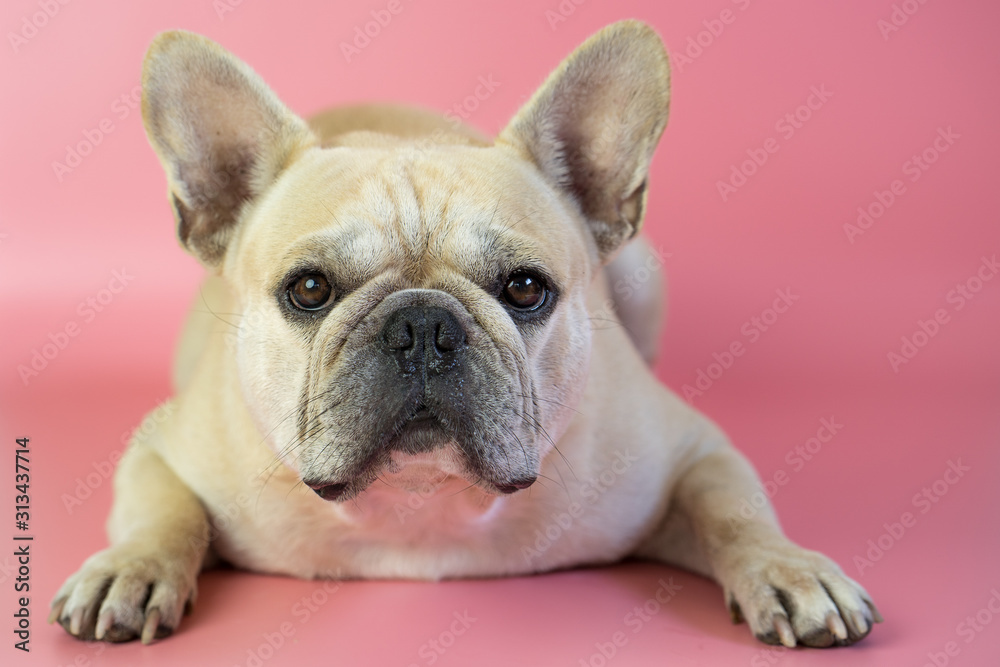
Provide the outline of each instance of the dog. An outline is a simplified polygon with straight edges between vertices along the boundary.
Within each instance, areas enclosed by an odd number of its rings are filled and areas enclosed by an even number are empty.
[[[719,428],[658,382],[650,370],[661,326],[662,285],[658,272],[627,300],[610,286],[657,261],[640,233],[648,191],[649,164],[669,115],[669,60],[658,34],[638,21],[622,21],[597,32],[560,65],[494,140],[441,115],[404,106],[366,105],[329,110],[306,122],[290,112],[246,64],[202,36],[180,31],[158,35],[144,60],[142,114],[149,139],[166,172],[179,240],[209,271],[182,335],[175,370],[176,397],[149,415],[116,470],[108,548],[88,558],[55,595],[50,617],[78,639],[151,642],[172,633],[195,598],[197,574],[213,563],[304,578],[449,578],[523,575],[639,557],[678,566],[717,580],[734,622],[745,620],[760,641],[787,646],[843,646],[864,638],[882,618],[866,591],[823,554],[804,549],[785,537],[769,504],[747,520],[737,512],[743,499],[764,497],[755,471]],[[573,526],[543,540],[553,516],[572,515]]]

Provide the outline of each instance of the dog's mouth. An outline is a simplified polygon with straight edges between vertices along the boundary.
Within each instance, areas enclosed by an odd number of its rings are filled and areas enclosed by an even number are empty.
[[[420,400],[406,411],[398,426],[387,434],[380,452],[355,468],[355,473],[345,480],[302,480],[320,497],[327,501],[340,502],[351,500],[368,489],[373,484],[387,484],[407,491],[425,493],[428,487],[439,485],[448,479],[462,480],[470,487],[477,487],[491,495],[508,495],[529,487],[536,479],[535,475],[513,477],[489,475],[479,471],[459,444],[447,422],[434,407]]]
[[[391,452],[401,452],[412,454],[433,451],[439,448],[444,447],[453,442],[454,438],[446,423],[433,408],[421,401],[408,411],[408,416],[404,417],[388,438],[385,447]]]
[[[419,403],[416,407],[410,419],[410,424],[424,422],[435,418],[435,416],[431,409],[422,403]]]

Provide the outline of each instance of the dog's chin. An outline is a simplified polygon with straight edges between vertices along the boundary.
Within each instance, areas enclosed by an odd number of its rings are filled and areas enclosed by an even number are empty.
[[[386,486],[406,492],[427,495],[435,493],[443,487],[460,485],[465,486],[473,485],[475,480],[470,479],[456,447],[450,446],[430,452],[410,453],[399,451],[393,452],[389,463],[378,476],[374,484]]]
[[[460,445],[433,417],[418,417],[405,424],[387,445],[388,455],[379,460],[374,460],[346,482],[306,482],[320,497],[328,501],[341,502],[352,500],[362,494],[378,488],[390,488],[397,491],[418,494],[425,497],[436,493],[445,488],[455,491],[476,487],[488,495],[507,495],[530,486],[534,479],[490,480],[474,471]]]
[[[444,487],[467,487],[476,485],[476,480],[471,479],[459,449],[454,443],[444,442],[433,449],[418,451],[413,447],[393,449],[384,462],[369,466],[349,481],[341,483],[317,484],[307,483],[323,499],[336,502],[342,502],[352,500],[371,491],[392,489],[399,492],[419,494],[424,497],[435,494]],[[430,442],[433,434],[426,432],[407,434],[406,438],[419,439],[423,445]]]

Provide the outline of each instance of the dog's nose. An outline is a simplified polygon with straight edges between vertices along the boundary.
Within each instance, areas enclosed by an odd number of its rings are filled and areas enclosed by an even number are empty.
[[[387,318],[382,330],[381,337],[383,349],[397,359],[404,374],[416,373],[422,364],[431,373],[440,374],[450,370],[466,345],[466,333],[452,313],[445,308],[429,306],[407,306],[396,311]]]

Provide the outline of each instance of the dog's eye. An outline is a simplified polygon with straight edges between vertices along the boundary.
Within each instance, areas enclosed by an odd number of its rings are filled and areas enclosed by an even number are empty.
[[[288,296],[293,305],[301,310],[312,311],[321,309],[326,306],[331,299],[332,293],[332,287],[324,275],[317,273],[308,273],[300,276],[292,283],[288,290]]]
[[[541,278],[529,272],[518,272],[511,275],[507,280],[502,292],[503,301],[513,308],[525,311],[534,311],[541,307],[546,300],[547,290]]]

